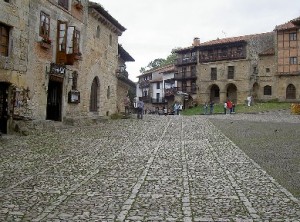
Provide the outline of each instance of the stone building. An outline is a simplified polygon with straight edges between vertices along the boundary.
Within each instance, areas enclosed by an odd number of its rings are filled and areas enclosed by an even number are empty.
[[[136,94],[139,100],[143,100],[145,105],[145,109],[150,111],[161,110],[165,107],[168,107],[168,109],[171,109],[174,102],[177,90],[177,83],[174,77],[175,71],[176,71],[175,66],[172,64],[168,65],[147,71],[138,77],[139,78],[136,91]]]
[[[300,101],[300,38],[300,16],[284,24],[276,26],[275,29],[276,34],[275,49],[276,61],[278,66],[277,71],[277,86],[278,84],[277,93],[277,98],[281,101]]]
[[[131,62],[135,61],[127,51],[120,45],[119,44],[118,51],[118,67],[116,71],[117,79],[118,77],[117,88],[117,107],[118,113],[122,113],[125,112],[125,106],[128,106],[128,108],[132,108],[133,106],[134,99],[136,92],[136,83],[135,83],[129,79],[128,78],[128,73],[126,69],[126,62]]]
[[[260,34],[218,39],[201,43],[199,38],[194,38],[193,46],[177,50],[178,59],[176,65],[178,69],[177,78],[175,74],[175,79],[180,80],[179,86],[182,85],[182,91],[188,94],[186,99],[189,106],[197,104],[201,104],[212,101],[216,103],[222,103],[229,98],[236,103],[243,103],[248,95],[252,95],[258,79],[257,76],[258,72],[259,54],[273,47],[274,40],[274,32]]]
[[[0,33],[1,37],[0,64],[0,114],[1,132],[7,133],[7,131],[19,130],[24,124],[28,127],[44,124],[45,120],[50,120],[75,124],[82,121],[91,121],[117,112],[117,93],[118,79],[116,75],[116,70],[118,66],[118,38],[126,29],[101,6],[86,0],[26,0],[22,1],[12,0],[0,1]]]

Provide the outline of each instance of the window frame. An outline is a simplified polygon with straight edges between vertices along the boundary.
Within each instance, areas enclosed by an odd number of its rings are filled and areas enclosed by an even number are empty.
[[[292,32],[294,33],[289,33],[289,41],[297,41],[297,32]]]
[[[298,61],[297,57],[289,57],[289,64],[292,65],[297,65]]]
[[[50,15],[42,11],[40,13],[40,20],[39,35],[44,38],[49,39],[50,37]],[[42,16],[46,17],[45,18],[43,22],[42,20]],[[45,21],[47,18],[48,20],[48,24],[47,21]],[[45,29],[43,32],[43,28]]]
[[[211,80],[217,80],[217,68],[216,67],[212,67],[211,70]]]
[[[228,71],[227,75],[228,73],[227,78],[230,79],[234,79],[235,69],[235,67],[233,66],[228,66]]]
[[[0,56],[8,57],[9,56],[10,40],[10,27],[2,23],[0,23]]]
[[[272,94],[272,86],[268,85],[266,85],[265,87],[264,85],[263,91],[265,96],[271,96]]]

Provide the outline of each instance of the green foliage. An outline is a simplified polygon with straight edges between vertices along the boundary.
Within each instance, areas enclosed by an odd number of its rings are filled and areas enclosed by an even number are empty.
[[[247,105],[243,104],[238,104],[235,109],[236,114],[237,113],[252,113],[265,112],[275,110],[286,109],[290,109],[290,103],[269,102],[268,102],[264,102],[266,103],[256,103],[252,106],[248,107]],[[184,115],[202,115],[204,112],[203,104],[200,105],[192,108],[186,109],[181,113]],[[220,114],[224,113],[223,104],[215,104],[214,109],[214,114]],[[209,106],[208,108],[208,113],[209,111]]]
[[[180,48],[176,48],[172,49],[170,56],[169,54],[166,59],[160,58],[155,59],[148,64],[147,67],[141,67],[140,69],[140,73],[144,73],[145,71],[157,68],[168,65],[173,64],[174,64],[175,61],[177,57],[177,53],[176,55],[175,51]]]

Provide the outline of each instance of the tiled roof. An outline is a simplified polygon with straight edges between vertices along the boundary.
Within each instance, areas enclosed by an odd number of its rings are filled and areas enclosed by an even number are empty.
[[[142,76],[150,74],[156,72],[162,73],[171,72],[175,70],[175,68],[174,64],[168,64],[170,65],[165,65],[167,66],[160,67],[153,69],[147,71],[141,75],[137,76],[137,78]]]
[[[279,25],[275,27],[275,31],[281,31],[290,29],[294,29],[297,28],[297,23],[299,26],[300,21],[300,17],[298,17],[294,19],[289,21],[289,22]]]
[[[115,26],[119,29],[124,32],[127,29],[124,27],[114,18],[103,8],[103,6],[97,3],[89,1],[89,8],[92,8],[96,10]]]
[[[128,61],[133,61],[131,62],[135,61],[131,56],[122,46],[123,45],[118,44],[118,51],[122,59],[127,62]]]
[[[267,35],[271,33],[272,32],[266,32],[268,33],[263,33],[257,34],[247,35],[235,37],[225,38],[213,40],[205,42],[199,45],[201,46],[199,47],[204,46],[218,45],[223,44],[234,43],[238,42],[247,41],[251,39],[259,37],[263,35]]]
[[[274,48],[270,48],[266,50],[258,54],[261,56],[275,55],[275,49]]]
[[[272,33],[273,32],[265,32],[267,33],[263,33],[257,34],[247,35],[235,37],[223,38],[209,41],[202,43],[198,46],[192,46],[176,50],[176,52],[181,52],[186,51],[190,49],[202,47],[207,46],[219,45],[224,44],[234,43],[246,41],[250,40],[250,39],[259,37],[263,35],[268,35]]]

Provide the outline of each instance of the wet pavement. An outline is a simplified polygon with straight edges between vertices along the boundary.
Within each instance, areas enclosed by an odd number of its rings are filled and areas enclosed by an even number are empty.
[[[94,126],[77,128],[73,127],[26,137],[6,136],[0,140],[0,221],[186,221],[300,221],[300,202],[280,185],[258,165],[248,157],[231,141],[212,125],[209,120],[212,116],[195,116],[191,117],[146,115],[143,120],[132,119],[111,121]],[[232,118],[224,115],[215,118]],[[241,118],[237,115],[233,118]]]

